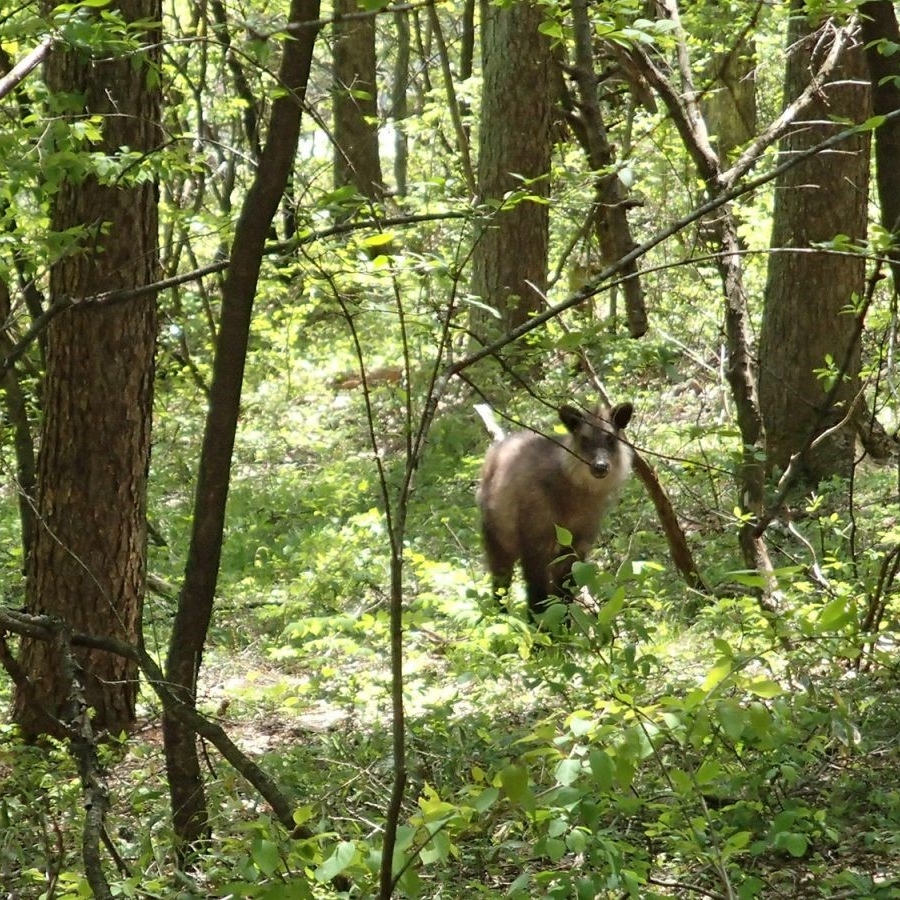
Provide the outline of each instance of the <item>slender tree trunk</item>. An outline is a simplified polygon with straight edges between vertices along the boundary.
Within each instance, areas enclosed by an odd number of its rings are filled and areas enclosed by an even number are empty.
[[[397,196],[402,198],[407,195],[408,165],[408,138],[406,132],[406,120],[409,114],[408,94],[411,47],[411,34],[408,10],[396,10],[393,15],[397,38],[397,48],[392,86],[392,122],[394,130],[394,177]]]
[[[36,454],[29,416],[29,410],[25,392],[22,387],[17,365],[8,366],[2,376],[2,385],[4,392],[3,404],[6,416],[13,431],[16,462],[16,488],[22,539],[23,563],[30,555],[36,524],[34,501],[36,482]],[[11,322],[12,304],[7,282],[0,281],[0,321]],[[6,331],[0,334],[0,353],[7,355],[14,344]]]
[[[335,13],[333,53],[334,179],[335,186],[354,185],[362,196],[378,202],[384,197],[384,187],[379,148],[375,38],[375,17],[341,18],[364,11],[357,0],[335,0]]]
[[[874,115],[886,115],[900,110],[900,62],[894,50],[900,43],[900,30],[894,5],[890,0],[870,0],[859,7],[861,30],[872,93]],[[900,118],[882,123],[874,132],[875,173],[881,225],[892,237],[892,245],[887,252],[892,275],[894,296],[900,291],[900,167],[896,164],[900,156]],[[876,417],[875,409],[861,403],[855,424],[860,440],[871,457],[887,459],[894,452],[894,442]],[[895,345],[898,325],[895,319],[893,326],[893,337]]]
[[[195,497],[193,526],[182,591],[180,596],[169,647],[166,677],[179,700],[193,706],[196,699],[196,685],[212,611],[220,561],[232,455],[237,426],[252,310],[265,243],[296,157],[303,101],[318,27],[302,25],[319,20],[319,0],[292,0],[288,23],[297,27],[285,42],[278,82],[288,91],[273,101],[267,136],[254,183],[248,193],[238,221],[223,290],[221,318]],[[177,849],[181,857],[208,839],[208,815],[195,733],[180,720],[166,713],[163,718],[165,752]]]
[[[149,295],[114,306],[79,304],[55,317],[48,328],[43,422],[37,480],[37,523],[27,567],[26,601],[28,612],[62,617],[74,630],[138,642],[146,571],[146,488],[149,457],[156,325],[156,295]],[[104,291],[142,287],[157,277],[157,189],[151,180],[102,180],[90,175],[63,183],[54,199],[53,230],[85,229],[80,245],[51,265],[50,280],[51,303],[60,298],[86,298]],[[151,74],[158,63],[159,31],[151,25],[144,51],[93,59],[73,47],[59,45],[47,64],[47,85],[55,94],[81,97],[84,104],[68,111],[76,116],[103,115],[103,137],[96,149],[114,159],[123,147],[150,154],[159,144],[159,93]],[[138,676],[134,662],[94,649],[78,651],[88,702],[95,709],[94,728],[118,733],[134,724]],[[65,697],[63,670],[50,644],[23,638],[19,661],[30,678],[29,690],[16,690],[12,714],[27,735],[41,731],[38,703],[56,716]],[[159,0],[119,0],[114,5],[126,21],[158,22],[162,16]]]
[[[505,195],[519,190],[546,198],[550,165],[550,47],[548,39],[538,31],[543,16],[538,6],[525,0],[503,6],[485,3],[482,7],[482,53],[483,83],[478,170],[478,187],[482,202],[502,207],[486,223],[473,253],[473,292],[499,313],[499,320],[473,305],[469,324],[475,337],[486,342],[526,321],[530,314],[541,309],[546,291],[549,218],[547,204],[526,200],[503,207]]]
[[[456,91],[456,82],[451,65],[450,55],[436,7],[429,3],[428,14],[434,46],[439,60],[450,116],[453,123],[459,160],[470,196],[475,196],[477,189],[475,177],[471,162],[469,129],[463,117],[465,107],[460,101]]]
[[[831,241],[841,234],[858,243],[866,239],[869,162],[869,132],[863,132],[830,151],[817,154],[783,173],[776,181],[771,246],[777,251],[770,256],[760,342],[759,393],[766,434],[767,465],[784,469],[812,431],[822,432],[839,422],[859,389],[860,356],[854,317],[845,309],[864,293],[865,259],[861,256],[809,252],[817,243]],[[847,47],[831,80],[822,88],[782,142],[780,152],[782,159],[819,143],[850,122],[862,122],[868,117],[869,93],[863,46],[858,42]],[[801,0],[793,0],[787,41],[789,50],[785,78],[785,98],[788,103],[800,94],[837,34],[832,22],[813,28]],[[803,478],[813,484],[832,475],[849,475],[854,461],[854,429],[842,428],[817,445],[806,457]],[[822,409],[829,384],[816,374],[826,367],[844,370],[843,383],[831,409]]]
[[[764,441],[764,433],[758,398],[755,359],[747,293],[743,278],[743,270],[736,221],[731,205],[726,203],[715,215],[710,232],[710,240],[717,249],[716,262],[722,286],[725,309],[724,321],[728,358],[726,375],[735,402],[736,416],[742,444],[741,461],[737,474],[742,520],[739,533],[739,541],[746,565],[764,575],[771,586],[774,582],[771,563],[763,535],[756,532],[755,524],[764,507],[764,473],[759,461]],[[679,48],[680,90],[640,47],[634,49],[633,58],[646,79],[659,94],[666,106],[693,162],[711,197],[725,187],[720,161],[711,143],[691,77],[686,37],[681,27],[678,6],[675,0],[667,0],[666,9],[674,25]]]
[[[614,154],[609,142],[598,97],[598,81],[593,62],[592,24],[589,17],[587,0],[572,0],[572,11],[575,34],[575,58],[574,77],[578,88],[579,126],[577,133],[594,174],[595,187],[594,221],[600,244],[603,263],[608,266],[630,253],[635,247],[627,217],[629,205],[626,190],[614,168]],[[629,334],[635,338],[643,336],[647,329],[647,316],[637,262],[630,264],[623,272],[629,277],[623,286]]]
[[[900,67],[897,55],[887,51],[900,45],[900,33],[894,5],[890,0],[871,0],[862,4],[859,9],[861,28],[872,91],[874,115],[883,115],[900,109]],[[881,223],[893,237],[895,244],[900,243],[900,168],[897,163],[900,158],[900,118],[882,124],[875,132],[874,145],[878,198],[881,209]],[[896,247],[890,251],[895,290],[900,289],[900,248]]]

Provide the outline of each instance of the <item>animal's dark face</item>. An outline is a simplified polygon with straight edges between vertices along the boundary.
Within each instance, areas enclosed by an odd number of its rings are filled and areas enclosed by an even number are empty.
[[[632,404],[626,403],[610,408],[601,408],[595,413],[589,413],[568,405],[561,407],[559,411],[560,419],[572,435],[572,451],[587,464],[592,475],[598,479],[606,478],[615,465],[621,450],[619,439],[619,433],[629,422],[633,412]]]

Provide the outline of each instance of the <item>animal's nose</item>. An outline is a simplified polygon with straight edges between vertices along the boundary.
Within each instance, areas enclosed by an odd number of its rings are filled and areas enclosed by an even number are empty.
[[[591,469],[593,475],[597,478],[603,478],[609,473],[609,463],[603,460],[597,460],[592,464]]]

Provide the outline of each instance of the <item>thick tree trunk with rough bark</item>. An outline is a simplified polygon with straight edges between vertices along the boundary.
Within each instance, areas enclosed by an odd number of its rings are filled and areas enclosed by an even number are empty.
[[[105,183],[92,176],[64,181],[54,201],[53,231],[84,228],[87,235],[51,267],[50,300],[75,299],[75,306],[53,319],[47,334],[43,422],[37,481],[37,523],[27,567],[27,611],[59,616],[76,630],[134,643],[138,641],[146,570],[146,491],[149,456],[156,327],[155,295],[146,295],[111,307],[77,302],[101,292],[145,286],[157,278],[157,190],[152,180],[130,181],[128,168],[119,178]],[[103,114],[103,139],[95,149],[115,158],[121,147],[147,154],[160,144],[157,66],[159,32],[146,32],[147,51],[92,60],[74,48],[58,45],[46,69],[51,92],[80,92],[84,102],[67,114]],[[78,652],[89,704],[95,708],[95,729],[118,733],[134,724],[138,677],[135,663],[97,649]],[[50,644],[23,639],[20,658],[32,688],[15,692],[13,716],[28,735],[41,731],[41,720],[35,705],[44,704],[55,716],[66,698],[62,668]],[[159,0],[120,0],[115,5],[127,21],[157,22],[162,18]]]
[[[485,3],[482,7],[482,42],[483,82],[478,175],[481,202],[502,206],[505,195],[520,190],[542,197],[547,196],[550,161],[550,48],[548,39],[537,30],[543,18],[539,8],[528,1],[499,6]],[[531,313],[542,309],[546,286],[549,218],[546,204],[525,200],[513,205],[507,204],[488,219],[473,253],[473,293],[499,313],[499,320],[478,307],[473,307],[469,325],[476,338],[485,341],[498,336],[525,322]]]
[[[858,243],[866,238],[869,161],[869,132],[858,135],[789,169],[777,178],[772,237],[760,344],[759,396],[765,426],[768,466],[784,469],[812,431],[822,432],[841,421],[859,388],[860,348],[855,340],[855,316],[846,312],[849,304],[864,292],[865,260],[860,256],[809,252],[817,244],[844,235]],[[848,122],[863,122],[868,116],[870,96],[862,44],[858,42],[847,47],[830,81],[817,94],[779,146],[783,159],[813,146],[844,128]],[[785,91],[788,102],[805,88],[822,55],[827,54],[835,33],[831,22],[813,30],[799,0],[794,0],[789,31]],[[808,453],[803,480],[813,483],[833,475],[849,475],[854,459],[854,430],[848,427],[838,430]],[[822,409],[829,383],[816,374],[827,366],[844,370],[844,381],[831,410]]]

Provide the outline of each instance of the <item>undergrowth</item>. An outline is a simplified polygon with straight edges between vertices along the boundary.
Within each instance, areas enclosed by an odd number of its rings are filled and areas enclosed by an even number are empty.
[[[770,535],[780,585],[771,609],[759,603],[757,576],[742,571],[729,504],[734,436],[726,426],[699,428],[691,417],[661,419],[652,357],[640,377],[618,387],[639,409],[631,437],[654,463],[672,497],[710,589],[706,594],[685,585],[669,565],[665,541],[640,486],[634,479],[608,519],[593,565],[575,569],[593,602],[549,611],[539,629],[528,623],[519,586],[509,615],[495,609],[481,565],[474,489],[487,440],[464,393],[450,396],[433,429],[416,481],[405,548],[405,693],[408,717],[409,775],[395,862],[398,896],[439,898],[900,897],[897,857],[900,814],[893,634],[897,612],[884,579],[896,541],[896,505],[881,471],[865,463],[851,486],[837,482],[795,502],[793,521]],[[209,747],[205,755],[215,836],[211,851],[192,871],[174,872],[157,706],[147,694],[142,730],[105,750],[114,804],[107,831],[119,897],[368,897],[376,893],[386,801],[393,775],[388,664],[388,561],[384,520],[358,393],[322,389],[323,370],[295,376],[291,390],[275,396],[262,378],[247,403],[256,412],[238,441],[217,613],[201,679],[200,702],[296,801],[296,819],[316,837],[290,840],[261,801]],[[77,854],[81,799],[75,768],[62,748],[23,748],[8,726],[0,736],[2,842],[0,876],[21,898],[87,896]],[[177,589],[189,527],[184,448],[195,425],[181,395],[164,394],[154,462],[154,573]],[[387,385],[373,395],[379,435],[386,435],[388,476],[403,443],[390,432],[403,385]],[[174,598],[159,590],[146,605],[147,647],[163,652]],[[515,413],[547,427],[553,420],[543,405],[519,400]],[[873,603],[883,599],[877,632],[864,628]]]

